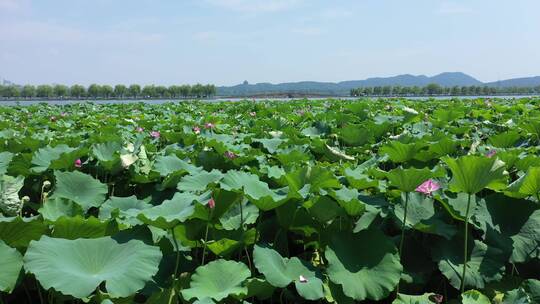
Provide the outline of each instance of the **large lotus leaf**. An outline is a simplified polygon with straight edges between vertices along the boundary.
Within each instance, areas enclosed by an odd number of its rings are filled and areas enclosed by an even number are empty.
[[[432,171],[426,168],[420,169],[413,168],[405,169],[401,168],[397,168],[390,171],[385,174],[389,181],[391,185],[397,188],[402,191],[407,192],[413,192],[421,184],[433,176]]]
[[[10,247],[0,240],[0,291],[9,292],[13,290],[16,284],[23,265],[23,261],[22,256],[16,249]]]
[[[254,204],[259,208],[264,211],[270,210],[276,208],[282,204],[287,197],[287,195],[274,190],[270,189],[267,183],[260,181],[258,176],[256,175],[234,170],[229,170],[219,184],[221,188],[228,191],[243,191],[246,196],[251,199]]]
[[[454,219],[461,221],[465,221],[467,207],[469,196],[467,193],[453,193],[449,191],[440,196],[434,196],[445,208]],[[471,195],[470,202],[470,206],[469,215],[471,218],[474,214],[476,206],[480,200],[475,195]]]
[[[505,292],[502,304],[525,304],[534,303],[536,302],[532,302],[529,296],[526,291],[522,288],[519,288]]]
[[[443,156],[450,155],[454,153],[459,145],[459,141],[445,137],[437,142],[430,143],[430,144],[427,150],[420,151],[415,157],[415,159],[425,162],[434,159],[439,158]]]
[[[507,256],[504,251],[494,246],[490,246],[478,240],[470,241],[465,282],[465,286],[482,289],[486,283],[496,281],[501,279],[504,272],[504,266],[507,260]],[[438,262],[439,269],[448,280],[452,286],[458,289],[460,288],[463,263],[463,239],[456,238],[452,241],[445,241],[437,243],[433,250],[434,261]]]
[[[219,221],[225,230],[235,230],[240,228],[242,224],[247,225],[254,224],[259,216],[259,209],[254,205],[245,200],[245,201],[240,202],[232,205],[223,215],[219,217]]]
[[[142,210],[137,217],[138,219],[147,224],[163,229],[171,229],[188,219],[195,211],[194,201],[198,201],[199,197],[190,193],[186,193],[176,192],[172,199],[163,201],[160,205],[147,209]]]
[[[231,295],[239,296],[247,294],[248,290],[245,284],[246,280],[251,276],[251,272],[247,266],[240,262],[221,260],[217,260],[211,262],[206,265],[198,267],[191,278],[190,288],[181,290],[184,298],[189,300],[195,298],[201,300],[205,298],[211,298],[217,301],[224,299]]]
[[[62,198],[57,198],[55,199],[47,199],[41,208],[38,210],[45,220],[54,221],[63,216],[71,217],[78,215],[83,215],[83,211],[81,207],[77,204],[72,201]]]
[[[383,146],[380,150],[381,155],[387,154],[392,162],[397,163],[403,163],[412,160],[427,144],[419,141],[411,143],[404,143],[397,141],[393,141]]]
[[[399,261],[399,256],[394,243],[379,230],[364,230],[354,234],[337,234],[332,236],[330,244],[326,249],[325,254],[329,264],[327,272],[331,281],[342,286],[345,295],[359,301],[367,299],[374,300],[379,300],[384,298],[390,294],[399,282],[402,270],[402,266]]]
[[[34,153],[31,164],[33,164],[32,171],[39,173],[46,171],[50,166],[52,161],[59,159],[62,154],[72,152],[76,149],[68,146],[64,144],[62,144],[55,147],[48,146],[40,149]]]
[[[264,300],[269,299],[272,295],[275,289],[275,287],[270,284],[265,280],[258,278],[251,278],[253,279],[248,279],[247,283],[248,291],[246,298],[250,298],[255,297],[260,300]]]
[[[520,136],[518,132],[514,131],[510,131],[508,132],[500,133],[496,135],[490,137],[488,141],[492,145],[496,147],[503,148],[507,148],[515,146],[515,145],[520,138]]]
[[[411,227],[422,232],[440,235],[450,240],[456,234],[456,228],[452,225],[446,223],[439,218],[434,209],[434,202],[432,198],[419,193],[409,193],[409,199],[408,203],[406,227]],[[404,204],[405,203],[394,205],[394,213],[399,221],[403,223],[404,215]],[[402,193],[402,202],[404,202],[406,193]]]
[[[99,207],[104,202],[106,194],[108,193],[107,185],[103,184],[89,175],[77,171],[73,172],[67,172],[55,171],[56,187],[53,195],[50,199],[59,198],[64,198],[73,201],[81,206],[85,212],[92,207]]]
[[[80,216],[74,217],[59,217],[53,224],[51,236],[55,238],[71,239],[72,240],[80,238],[95,238],[112,235],[117,231],[117,228],[114,221],[101,221],[94,217],[84,218]]]
[[[533,279],[530,279],[523,281],[522,286],[531,299],[532,303],[540,303],[540,280]]]
[[[14,216],[20,213],[23,203],[20,199],[18,193],[24,185],[24,177],[21,176],[17,177],[13,177],[5,175],[0,175],[0,210],[4,215],[9,216]]]
[[[223,174],[217,170],[213,170],[209,172],[205,171],[197,172],[183,177],[178,184],[177,188],[181,191],[185,191],[198,192],[206,190],[208,185],[217,182],[223,178]]]
[[[141,223],[141,221],[137,219],[137,216],[141,210],[150,209],[152,205],[143,200],[139,200],[136,196],[133,195],[128,197],[111,197],[101,205],[99,212],[99,218],[102,220],[106,220],[110,218],[114,213],[117,213],[116,217],[119,222],[130,225],[137,225]]]
[[[533,201],[508,198],[500,194],[495,194],[487,197],[479,203],[475,210],[473,221],[485,234],[490,228],[498,234],[493,241],[500,243],[506,240],[510,241],[513,245],[511,260],[514,263],[522,263],[527,261],[532,258],[536,258],[540,257],[540,249],[538,245],[540,242],[540,208]]]
[[[166,176],[176,171],[183,170],[191,174],[195,174],[201,172],[202,168],[193,165],[187,162],[180,159],[175,155],[170,155],[166,156],[160,156],[156,158],[154,166],[154,170],[160,173],[161,176]]]
[[[359,200],[360,193],[355,189],[351,189],[344,187],[340,189],[329,193],[339,204],[346,212],[349,216],[357,216],[361,214],[365,211],[366,207],[364,203]]]
[[[279,147],[282,143],[286,142],[286,140],[278,138],[267,139],[263,138],[255,138],[251,141],[261,143],[266,150],[268,150],[268,152],[274,154],[277,150],[278,152]]]
[[[525,175],[522,176],[517,180],[509,185],[508,191],[515,192],[519,193],[522,197],[531,196],[535,196],[540,194],[540,167],[530,167]]]
[[[468,290],[461,295],[462,300],[462,304],[490,304],[491,302],[488,297],[484,295],[480,292],[476,290]]]
[[[255,243],[257,235],[257,230],[253,228],[248,230],[222,231],[218,230],[213,235],[214,241],[208,243],[208,249],[218,256],[226,258],[230,258],[231,255],[241,250],[246,247]]]
[[[110,141],[105,143],[101,143],[93,145],[92,150],[93,154],[97,159],[97,160],[101,162],[106,163],[114,162],[115,160],[119,160],[119,153],[122,147],[120,143],[114,141]]]
[[[410,295],[402,294],[400,293],[392,303],[393,304],[420,304],[437,303],[434,299],[435,294],[431,293],[429,293],[421,295]]]
[[[482,156],[465,156],[455,159],[448,157],[442,159],[449,167],[452,173],[452,179],[450,183],[450,190],[456,192],[464,192],[470,194],[475,194],[485,188],[496,190],[500,190],[506,187],[505,170],[505,164],[496,158],[489,158]]]
[[[309,184],[311,192],[317,192],[321,189],[336,189],[342,187],[339,181],[334,175],[330,169],[318,166],[308,166],[300,169],[287,174],[285,178],[290,189],[294,191],[300,191],[305,185]]]
[[[13,157],[13,154],[9,152],[0,152],[0,176],[4,175],[7,171],[10,163]]]
[[[110,297],[127,297],[142,289],[146,283],[157,273],[162,254],[158,247],[146,245],[142,241],[134,240],[120,244],[109,237],[93,239],[78,239],[74,240],[58,239],[43,236],[40,240],[31,242],[24,257],[24,266],[27,271],[35,275],[37,279],[45,289],[53,288],[61,293],[79,298],[88,297],[103,281]]]
[[[270,284],[276,287],[283,288],[294,282],[297,290],[300,295],[306,299],[311,300],[316,300],[323,297],[323,286],[322,281],[318,278],[315,270],[306,262],[294,257],[290,259],[284,258],[276,251],[266,246],[262,246],[256,245],[254,248],[253,257],[256,268],[262,273]],[[302,282],[301,277],[307,281]]]
[[[30,241],[39,239],[43,235],[47,233],[48,229],[47,225],[45,225],[39,217],[25,218],[17,217],[5,218],[0,216],[0,239],[7,243],[10,247],[23,248],[27,247]]]
[[[339,130],[340,139],[346,144],[350,146],[360,146],[365,144],[373,138],[373,135],[369,128],[365,127],[367,126],[350,124],[344,127]]]

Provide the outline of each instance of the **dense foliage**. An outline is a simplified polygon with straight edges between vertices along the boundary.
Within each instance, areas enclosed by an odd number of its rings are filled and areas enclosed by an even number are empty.
[[[358,303],[539,303],[540,299],[540,111],[538,98],[505,100],[456,100],[434,101],[385,100],[204,103],[97,105],[90,103],[60,106],[38,105],[0,108],[0,303],[58,303],[82,301],[92,303]]]
[[[133,99],[140,98],[144,99],[181,98],[194,98],[209,97],[216,94],[216,87],[210,84],[206,85],[199,84],[193,85],[173,85],[168,87],[151,85],[142,86],[135,84],[128,86],[120,84],[114,86],[106,85],[91,84],[88,88],[81,85],[76,84],[69,87],[65,85],[58,84],[56,85],[41,85],[37,86],[31,85],[26,85],[22,86],[16,85],[0,85],[0,98],[15,99],[31,99],[35,98],[42,99],[79,99],[83,98],[90,99]]]
[[[350,96],[435,96],[462,96],[503,95],[507,94],[511,95],[540,94],[540,86],[530,87],[521,86],[519,87],[501,87],[473,85],[471,86],[443,86],[433,83],[426,86],[386,86],[364,87],[356,88],[350,90]]]

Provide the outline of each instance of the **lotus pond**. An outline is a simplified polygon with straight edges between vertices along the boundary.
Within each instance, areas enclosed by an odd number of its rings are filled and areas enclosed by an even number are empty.
[[[540,98],[482,100],[360,100],[274,101],[219,103],[190,102],[158,104],[79,104],[0,107],[0,303],[416,303],[540,303]]]

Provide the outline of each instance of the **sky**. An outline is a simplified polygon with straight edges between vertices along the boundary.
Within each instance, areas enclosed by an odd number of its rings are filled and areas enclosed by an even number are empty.
[[[276,83],[307,80],[332,82],[408,74],[431,76],[443,72],[464,72],[482,81],[494,81],[508,78],[540,75],[540,1],[534,0],[330,0],[9,0],[0,0],[0,77],[21,84],[131,84],[179,84],[212,83],[218,85],[234,85],[244,81]]]

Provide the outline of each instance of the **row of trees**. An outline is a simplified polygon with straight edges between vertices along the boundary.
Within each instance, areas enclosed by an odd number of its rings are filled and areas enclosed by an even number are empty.
[[[213,85],[204,85],[200,84],[192,85],[174,85],[167,87],[163,86],[147,85],[142,87],[136,84],[126,86],[121,84],[114,86],[93,84],[87,87],[77,84],[70,87],[64,85],[59,84],[55,85],[38,85],[40,86],[28,85],[20,86],[16,85],[0,86],[0,98],[16,99],[20,98],[25,99],[39,98],[44,99],[56,98],[63,99],[79,99],[83,98],[98,99],[119,99],[142,98],[147,99],[170,98],[199,98],[210,97],[216,94],[216,87]]]
[[[535,87],[499,87],[477,86],[462,86],[444,87],[437,84],[429,84],[423,87],[415,86],[386,86],[364,87],[353,89],[351,89],[350,94],[352,96],[419,96],[426,95],[430,96],[434,95],[451,96],[484,95],[502,95],[507,94],[511,95],[536,94],[540,94],[540,85]]]

